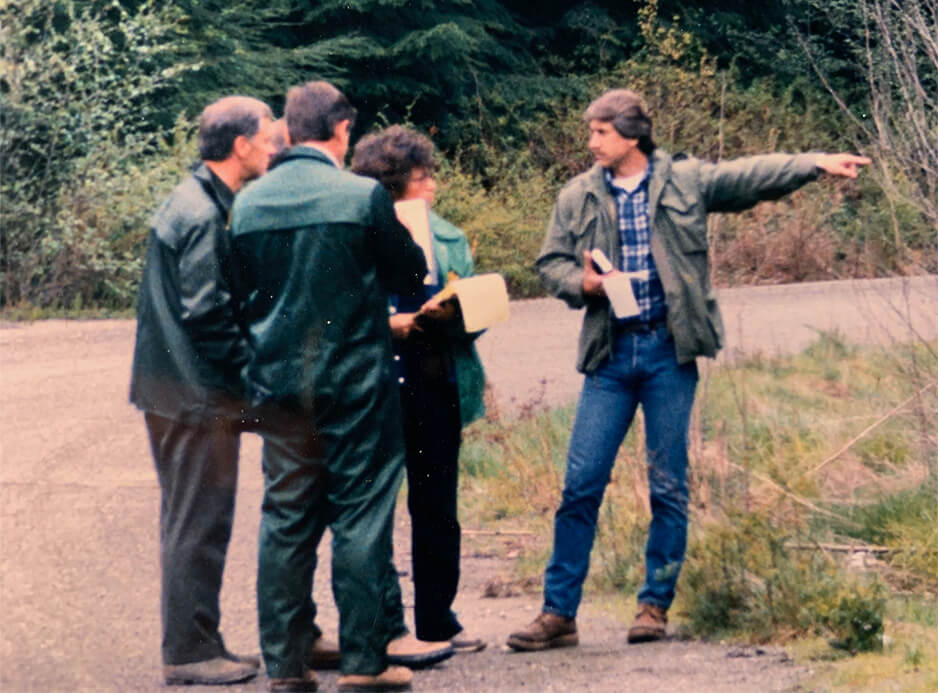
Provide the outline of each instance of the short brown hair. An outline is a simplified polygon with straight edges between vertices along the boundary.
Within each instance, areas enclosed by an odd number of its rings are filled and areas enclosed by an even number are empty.
[[[265,118],[274,119],[270,107],[259,99],[243,96],[228,96],[215,101],[204,109],[201,115],[197,139],[200,158],[204,161],[223,161],[231,155],[235,139],[239,136],[252,137],[259,131],[261,119]]]
[[[316,81],[292,87],[287,94],[285,108],[285,117],[290,140],[294,145],[307,141],[328,141],[334,134],[336,125],[345,120],[350,120],[352,126],[357,113],[344,94],[327,81]]]
[[[389,192],[394,200],[400,199],[403,195],[414,169],[420,168],[431,174],[435,167],[433,143],[428,137],[407,127],[396,125],[365,136],[356,145],[351,164],[351,170],[356,173],[377,179]]]
[[[626,89],[613,89],[605,93],[591,103],[584,113],[583,118],[586,123],[595,120],[611,123],[617,132],[624,138],[637,139],[639,148],[644,154],[649,155],[656,149],[652,137],[652,122],[646,111],[641,98],[636,92]]]

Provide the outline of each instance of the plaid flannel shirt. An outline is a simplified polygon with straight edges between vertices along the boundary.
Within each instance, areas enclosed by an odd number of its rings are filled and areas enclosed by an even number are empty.
[[[667,312],[664,292],[651,251],[650,241],[651,229],[649,223],[648,196],[648,184],[652,171],[650,162],[642,180],[637,188],[631,192],[614,185],[612,171],[604,170],[606,184],[616,203],[617,211],[617,225],[622,252],[622,271],[631,272],[647,270],[649,274],[648,280],[632,279],[632,285],[640,312],[638,316],[624,319],[618,322],[648,322],[664,320]]]

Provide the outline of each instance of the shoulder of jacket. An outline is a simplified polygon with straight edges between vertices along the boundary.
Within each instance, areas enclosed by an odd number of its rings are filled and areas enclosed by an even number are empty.
[[[464,231],[450,222],[440,216],[433,211],[429,209],[430,227],[434,237],[444,241],[457,241],[466,239],[466,235]]]
[[[671,157],[671,170],[672,176],[676,176],[691,175],[696,176],[700,167],[703,162],[698,158],[686,152],[679,152]]]
[[[368,195],[372,195],[376,188],[381,187],[379,182],[373,178],[357,174],[345,169],[337,169],[338,179],[343,185],[347,185],[350,191]]]
[[[570,180],[563,186],[558,194],[558,204],[563,204],[576,201],[582,199],[586,194],[591,192],[595,194],[597,189],[602,190],[601,171],[598,166],[594,166],[589,169],[579,174]]]
[[[189,229],[209,223],[225,223],[216,204],[205,190],[201,182],[191,174],[178,184],[153,215],[151,225],[165,242],[170,241],[169,234],[179,237],[185,234]]]

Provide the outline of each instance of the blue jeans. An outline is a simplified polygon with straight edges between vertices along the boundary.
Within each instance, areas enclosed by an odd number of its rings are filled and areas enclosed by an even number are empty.
[[[584,380],[571,437],[562,502],[555,516],[554,549],[546,571],[544,611],[574,619],[580,602],[596,528],[598,511],[619,448],[633,420],[638,404],[642,405],[645,421],[646,451],[652,515],[645,555],[646,578],[637,599],[666,609],[671,605],[686,546],[688,490],[686,481],[688,428],[698,376],[696,362],[677,365],[674,344],[664,327],[649,331],[627,332],[615,337],[611,356]]]

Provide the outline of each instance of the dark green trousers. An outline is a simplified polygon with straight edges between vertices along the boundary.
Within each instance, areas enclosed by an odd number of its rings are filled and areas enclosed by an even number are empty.
[[[305,669],[304,657],[318,632],[313,625],[316,609],[311,597],[317,547],[327,526],[331,529],[333,591],[340,617],[339,634],[343,673],[376,674],[387,668],[386,647],[390,639],[399,635],[403,626],[398,578],[393,568],[393,518],[396,496],[402,480],[403,456],[399,414],[395,406],[382,416],[333,417],[316,431],[295,421],[291,425],[262,423],[258,431],[264,437],[263,464],[265,487],[260,531],[257,591],[261,648],[269,677],[300,677]]]
[[[210,659],[225,655],[225,647],[218,630],[220,618],[219,597],[227,549],[231,534],[238,474],[239,435],[230,422],[223,419],[208,420],[199,425],[189,425],[148,413],[145,418],[161,490],[161,509],[160,513],[162,656],[164,664],[183,664]]]

